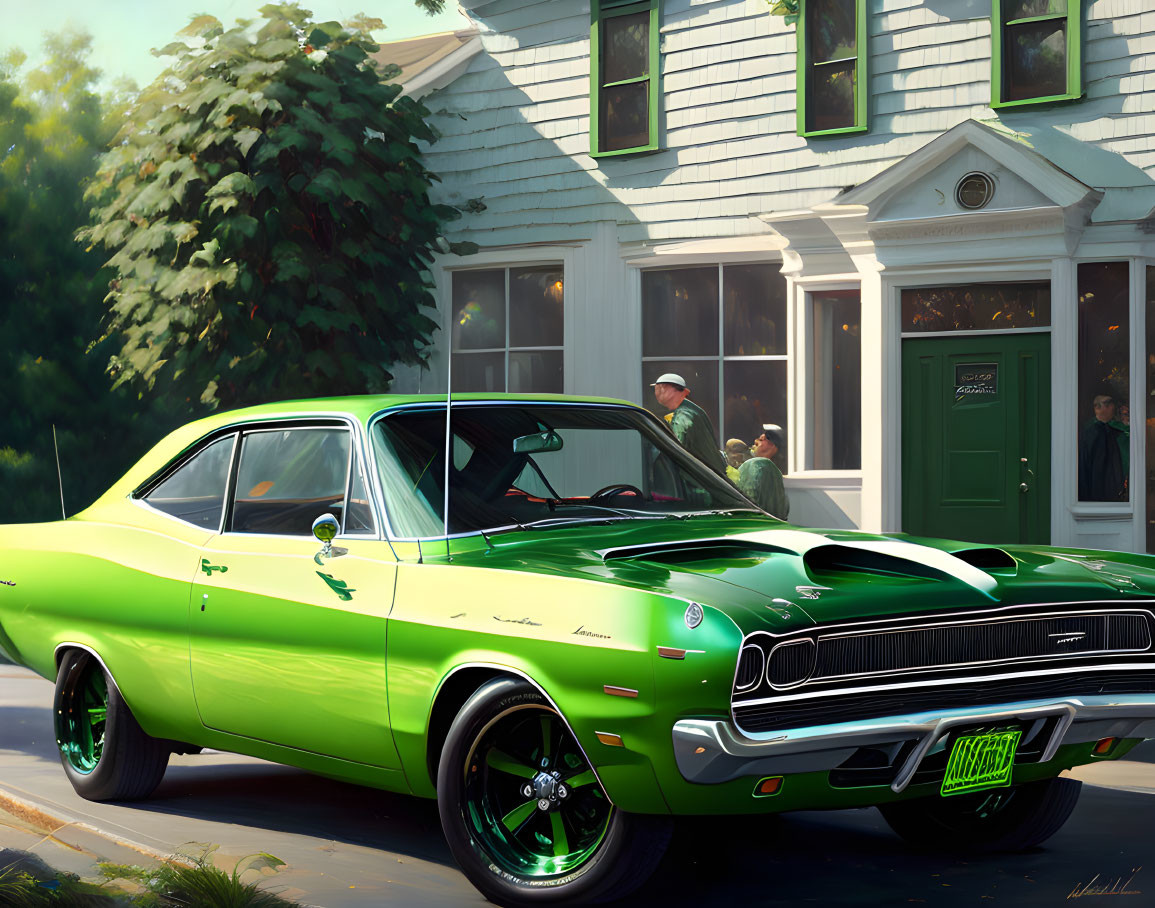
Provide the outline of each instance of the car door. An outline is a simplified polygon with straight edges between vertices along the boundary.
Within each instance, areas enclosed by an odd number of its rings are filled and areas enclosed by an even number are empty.
[[[398,769],[399,763],[390,731],[386,689],[386,623],[393,596],[396,563],[387,542],[381,538],[367,493],[358,433],[347,423],[253,426],[240,434],[224,530],[205,545],[191,604],[190,645],[194,693],[202,722],[212,729],[370,765]],[[311,532],[313,521],[326,513],[334,516],[342,529],[327,555]]]

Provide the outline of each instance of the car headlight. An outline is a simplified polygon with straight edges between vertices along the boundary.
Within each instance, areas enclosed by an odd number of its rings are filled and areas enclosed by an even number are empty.
[[[766,671],[766,678],[770,685],[777,689],[792,687],[807,681],[813,673],[816,661],[816,643],[808,637],[778,644],[771,650]]]
[[[758,646],[754,644],[748,644],[742,648],[740,655],[735,682],[735,691],[745,691],[757,685],[764,674],[766,659],[764,651]]]

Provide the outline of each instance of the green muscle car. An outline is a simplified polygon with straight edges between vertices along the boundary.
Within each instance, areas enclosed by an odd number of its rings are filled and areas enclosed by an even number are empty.
[[[281,403],[215,415],[173,432],[87,510],[62,522],[0,527],[0,650],[56,683],[55,728],[64,770],[80,794],[94,800],[146,798],[160,781],[171,753],[203,746],[243,753],[374,787],[438,798],[445,835],[465,874],[487,897],[502,904],[579,903],[622,896],[650,873],[668,841],[672,814],[744,814],[877,805],[895,832],[920,846],[1021,850],[1055,833],[1074,808],[1080,784],[1059,774],[1074,765],[1118,758],[1155,730],[1155,559],[1131,554],[973,544],[791,527],[758,510],[725,480],[682,450],[658,418],[627,402],[543,396],[463,395],[447,410],[444,398],[381,396]]]

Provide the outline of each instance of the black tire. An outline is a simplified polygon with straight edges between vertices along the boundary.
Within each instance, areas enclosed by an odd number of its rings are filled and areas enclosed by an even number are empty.
[[[142,730],[112,680],[95,657],[83,650],[69,650],[62,659],[57,677],[54,701],[55,731],[62,764],[66,774],[77,793],[88,800],[98,801],[142,799],[151,794],[163,777],[170,753],[166,743],[148,735]]]
[[[1059,830],[1069,817],[1078,802],[1082,783],[1073,779],[1060,777],[1022,785],[961,796],[925,798],[879,806],[879,810],[890,827],[907,842],[921,849],[978,852],[1023,851],[1040,844]]]
[[[672,830],[670,818],[626,814],[612,805],[560,715],[529,682],[507,678],[490,681],[473,695],[454,720],[444,744],[437,779],[439,810],[445,837],[463,873],[489,900],[507,907],[588,904],[623,897],[648,879],[667,848]],[[535,751],[529,744],[536,723],[542,747]],[[543,800],[550,802],[548,810],[538,807]]]

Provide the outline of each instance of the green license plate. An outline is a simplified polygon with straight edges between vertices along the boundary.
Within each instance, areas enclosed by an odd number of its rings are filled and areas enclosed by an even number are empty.
[[[954,743],[940,792],[942,796],[963,794],[986,789],[1010,786],[1016,749],[1022,734],[1020,729],[959,737]]]

